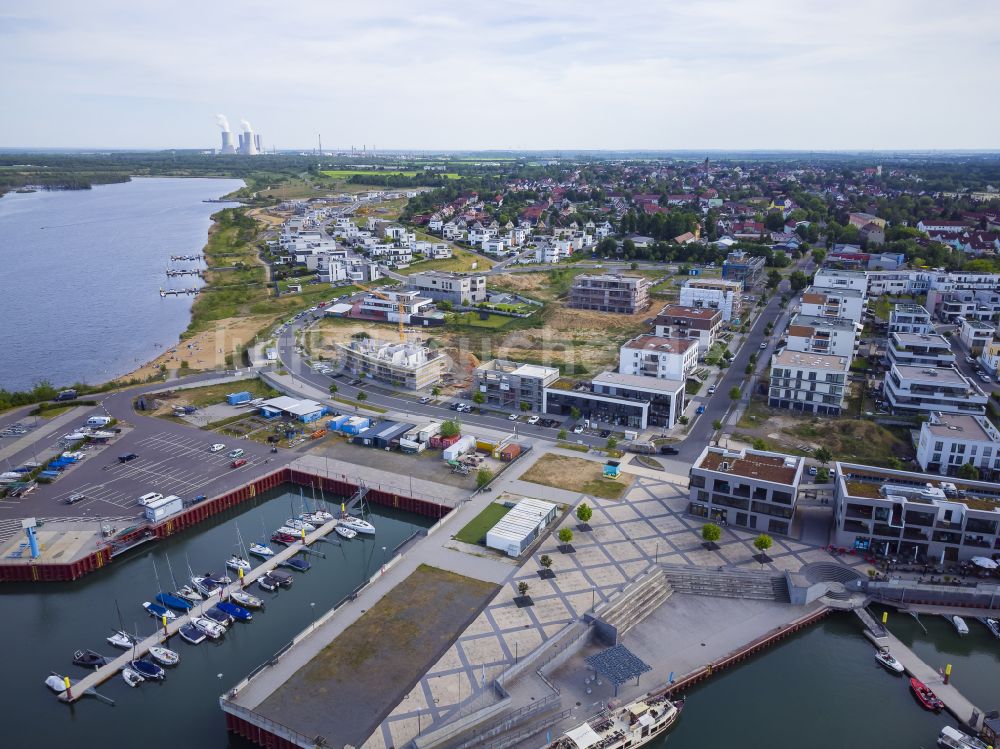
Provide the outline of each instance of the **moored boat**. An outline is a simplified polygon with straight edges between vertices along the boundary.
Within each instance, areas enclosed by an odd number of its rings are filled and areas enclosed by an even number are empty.
[[[107,664],[111,659],[92,650],[85,649],[75,651],[72,660],[73,664],[79,666],[87,668],[98,668]]]
[[[338,523],[359,533],[371,535],[375,533],[375,528],[373,524],[359,517],[345,515],[339,519]]]
[[[325,519],[317,513],[304,513],[298,516],[298,519],[306,523],[311,524],[316,527],[324,525],[328,520]]]
[[[124,649],[130,649],[138,641],[135,637],[122,630],[115,630],[112,635],[106,638],[106,641],[113,646]]]
[[[287,527],[292,528],[298,531],[312,532],[316,530],[316,526],[309,522],[298,518],[290,518],[285,521],[284,525]]]
[[[888,648],[881,648],[875,650],[875,657],[877,661],[889,671],[896,674],[900,674],[904,672],[904,667],[890,652]]]
[[[215,606],[220,610],[232,618],[233,620],[247,622],[252,621],[252,615],[250,611],[234,603],[227,601],[221,601]]]
[[[910,686],[911,690],[921,706],[928,710],[936,712],[940,711],[944,706],[943,702],[935,695],[933,691],[917,678],[913,677],[910,680]]]
[[[139,686],[145,680],[143,676],[135,670],[126,666],[121,672],[123,679],[129,686],[134,688]]]
[[[176,596],[193,604],[204,600],[203,595],[191,585],[186,584],[175,591]]]
[[[353,530],[353,529],[343,525],[338,524],[334,528],[335,532],[342,537],[349,540],[355,538],[357,535],[357,531]]]
[[[228,568],[238,572],[242,569],[244,573],[251,571],[252,567],[249,561],[237,555],[233,555],[227,560],[226,565]]]
[[[950,619],[957,632],[960,636],[964,636],[969,633],[969,629],[963,618],[957,615],[952,615]]]
[[[159,665],[171,666],[179,664],[179,654],[168,648],[160,646],[151,646],[149,649],[149,654]]]
[[[983,622],[995,637],[1000,638],[1000,620],[995,619],[991,618],[985,618]]]
[[[261,543],[252,543],[249,548],[249,554],[257,557],[266,559],[271,557],[275,554],[274,550],[265,544]]]
[[[938,745],[947,749],[989,749],[989,745],[978,738],[968,735],[957,729],[950,726],[944,726],[937,740]]]
[[[214,606],[203,613],[205,617],[219,624],[228,628],[235,620],[227,613],[218,608],[218,606]]]
[[[284,588],[288,588],[291,587],[294,581],[294,576],[290,573],[279,570],[273,570],[268,573],[271,578],[276,581],[278,585]]]
[[[147,660],[140,658],[129,661],[128,666],[146,679],[151,679],[162,680],[165,676],[165,671],[157,664]]]
[[[52,672],[45,680],[45,685],[58,694],[64,692],[66,688],[65,677],[54,672]],[[71,687],[73,683],[72,678],[70,681]]]
[[[263,603],[262,599],[244,591],[232,591],[230,594],[230,598],[239,605],[249,609],[263,607]]]
[[[179,628],[178,633],[182,639],[191,644],[196,645],[204,641],[206,637],[205,633],[195,625],[191,623],[186,623]]]
[[[275,535],[291,536],[295,541],[301,541],[304,531],[300,529],[296,529],[286,525],[282,525],[275,531]],[[274,540],[274,536],[272,536],[272,540]]]
[[[548,745],[548,749],[633,749],[648,743],[666,732],[676,721],[680,715],[684,704],[683,700],[672,701],[665,697],[647,702],[641,699],[614,710],[605,710],[581,725],[568,731],[554,742]]]
[[[295,570],[303,572],[307,571],[311,568],[311,564],[307,560],[294,557],[280,563],[280,566],[288,567]]]
[[[201,594],[207,597],[212,595],[219,591],[222,586],[222,584],[208,576],[196,576],[191,579],[193,584]]]
[[[212,639],[220,639],[226,632],[226,628],[214,620],[203,617],[195,617],[191,623],[207,636]]]
[[[147,601],[142,604],[143,608],[153,617],[161,621],[165,617],[169,621],[176,619],[176,614],[160,604],[153,603]]]
[[[269,574],[264,574],[257,581],[259,587],[264,590],[270,592],[276,591],[280,584]]]
[[[173,594],[161,592],[156,595],[156,601],[165,606],[184,612],[188,611],[193,607],[193,603],[185,599]]]
[[[301,539],[294,537],[296,536],[287,533],[283,533],[276,531],[271,537],[271,541],[285,545],[290,545],[295,543]]]

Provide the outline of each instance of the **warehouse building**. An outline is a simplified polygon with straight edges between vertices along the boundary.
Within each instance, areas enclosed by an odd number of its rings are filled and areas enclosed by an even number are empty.
[[[510,510],[486,535],[486,547],[500,551],[512,557],[518,557],[529,547],[540,534],[557,517],[557,505],[548,502],[526,497],[520,500]]]
[[[317,420],[329,413],[329,409],[324,405],[316,401],[292,398],[288,396],[281,396],[264,401],[259,412],[265,418],[276,418],[283,415],[298,419],[304,423],[309,423]]]

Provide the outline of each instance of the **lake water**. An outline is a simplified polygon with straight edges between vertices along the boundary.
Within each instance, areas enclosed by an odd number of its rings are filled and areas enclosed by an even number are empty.
[[[159,288],[200,286],[200,279],[190,276],[167,279],[166,268],[194,265],[169,262],[170,255],[199,255],[205,244],[212,214],[225,206],[202,201],[216,199],[243,186],[242,180],[214,179],[138,178],[129,183],[99,186],[87,191],[46,191],[6,194],[0,201],[0,350],[5,354],[0,373],[0,389],[25,390],[44,379],[59,387],[79,382],[100,383],[129,372],[174,345],[189,322],[192,296],[160,298]]]

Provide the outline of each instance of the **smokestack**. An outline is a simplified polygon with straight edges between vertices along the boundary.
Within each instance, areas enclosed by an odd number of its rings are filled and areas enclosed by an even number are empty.
[[[262,139],[259,133],[254,135],[254,143],[257,154],[261,154],[264,153],[262,145]]]

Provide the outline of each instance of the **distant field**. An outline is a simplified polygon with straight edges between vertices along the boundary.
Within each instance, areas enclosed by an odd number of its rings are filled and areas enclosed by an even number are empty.
[[[320,173],[326,176],[340,180],[344,180],[356,175],[369,176],[398,176],[413,177],[423,172],[415,170],[350,170],[325,170]],[[442,176],[449,179],[459,179],[460,175],[456,173],[432,173],[436,176]]]

